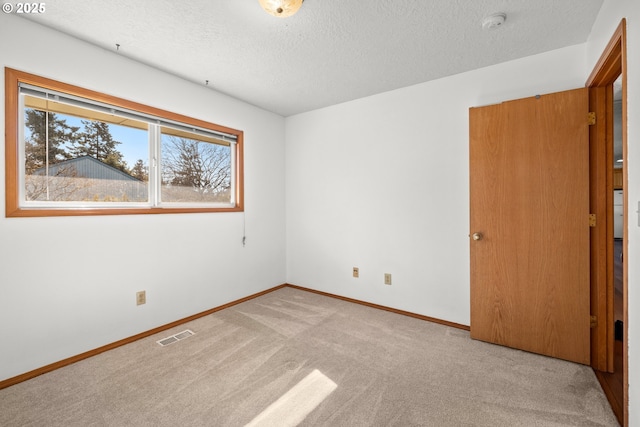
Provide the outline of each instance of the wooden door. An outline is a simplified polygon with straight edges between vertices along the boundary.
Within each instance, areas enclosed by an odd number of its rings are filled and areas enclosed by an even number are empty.
[[[588,91],[586,88],[506,102],[500,104],[470,109],[471,338],[585,364],[590,363],[589,195]]]

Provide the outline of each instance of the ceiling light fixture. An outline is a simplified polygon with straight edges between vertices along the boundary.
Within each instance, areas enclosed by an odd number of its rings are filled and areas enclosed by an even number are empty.
[[[506,20],[506,13],[496,13],[491,15],[484,18],[482,22],[482,27],[486,30],[491,29],[495,29],[503,25]]]
[[[300,8],[304,0],[259,0],[260,4],[265,11],[270,14],[277,17],[288,17],[294,15]]]

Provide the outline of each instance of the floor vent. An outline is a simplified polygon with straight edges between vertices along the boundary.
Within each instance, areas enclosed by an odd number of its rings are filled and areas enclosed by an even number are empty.
[[[156,341],[160,346],[166,346],[181,340],[189,337],[195,334],[195,333],[190,330],[186,330],[168,337],[164,338],[160,340]]]

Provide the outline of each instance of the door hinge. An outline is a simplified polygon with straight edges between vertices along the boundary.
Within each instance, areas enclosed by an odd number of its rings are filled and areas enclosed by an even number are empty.
[[[596,123],[596,113],[594,112],[589,112],[588,115],[588,125],[595,125]]]
[[[589,214],[589,227],[596,227],[596,214]]]
[[[594,328],[597,327],[597,316],[593,315],[591,315],[590,318],[590,328]]]

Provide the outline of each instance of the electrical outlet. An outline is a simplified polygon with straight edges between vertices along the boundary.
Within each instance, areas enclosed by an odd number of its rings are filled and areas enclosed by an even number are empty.
[[[136,293],[136,304],[138,305],[142,305],[146,303],[146,291],[140,291]]]
[[[359,268],[357,267],[353,267],[353,277],[355,278],[359,278]]]
[[[392,275],[388,273],[385,273],[384,276],[384,284],[387,285],[391,285],[392,283]]]

